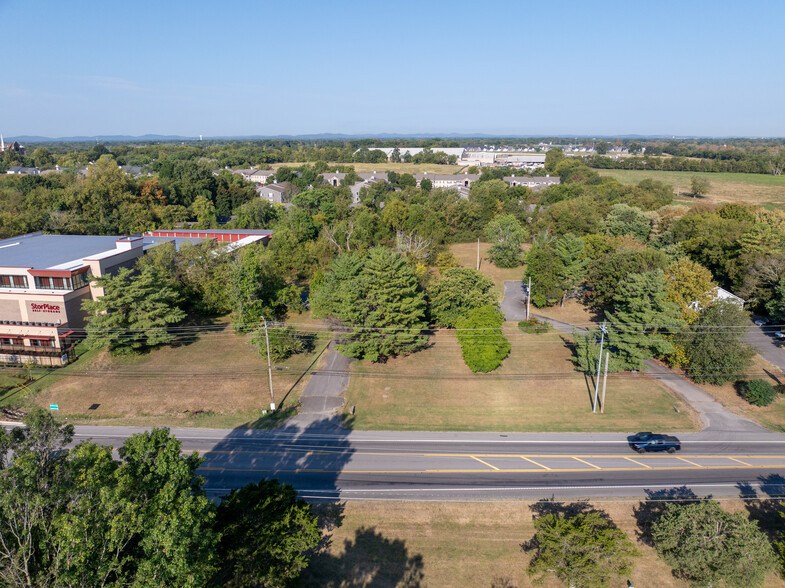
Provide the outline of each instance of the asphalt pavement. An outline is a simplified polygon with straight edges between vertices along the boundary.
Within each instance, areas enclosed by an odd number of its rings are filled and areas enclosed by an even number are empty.
[[[783,325],[767,325],[759,326],[752,323],[745,336],[746,341],[754,347],[761,356],[779,368],[780,374],[770,374],[781,382],[785,384],[785,379],[782,374],[785,373],[785,352],[780,345],[782,342],[775,337],[775,333],[783,329]]]
[[[724,433],[705,432],[681,435],[683,450],[675,454],[637,454],[630,449],[625,434],[546,434],[391,432],[350,432],[337,427],[336,416],[312,423],[305,431],[293,425],[272,431],[195,429],[173,429],[185,452],[198,451],[205,461],[199,471],[211,496],[225,495],[230,489],[271,476],[292,484],[305,497],[316,499],[368,500],[498,500],[502,499],[651,497],[657,493],[674,493],[721,496],[778,496],[785,493],[785,436],[772,433],[739,433],[730,438]],[[119,427],[77,427],[77,441],[90,438],[97,442],[119,446],[126,437],[143,429]]]

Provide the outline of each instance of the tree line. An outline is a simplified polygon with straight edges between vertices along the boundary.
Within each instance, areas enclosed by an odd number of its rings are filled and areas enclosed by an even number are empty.
[[[219,586],[285,586],[294,582],[323,538],[316,516],[291,486],[263,480],[232,491],[217,503],[205,496],[202,478],[195,472],[203,460],[196,454],[182,454],[180,442],[164,428],[130,436],[118,450],[120,460],[112,458],[112,448],[86,440],[72,447],[73,426],[61,423],[41,408],[26,414],[24,426],[0,433],[0,581],[7,586],[177,586],[186,587]]]

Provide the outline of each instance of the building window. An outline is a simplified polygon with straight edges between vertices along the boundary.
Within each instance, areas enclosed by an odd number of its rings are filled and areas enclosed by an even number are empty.
[[[26,276],[12,275],[0,275],[0,287],[5,288],[15,288],[24,289],[28,287],[27,282]]]
[[[75,290],[83,287],[89,285],[91,274],[89,271],[74,275],[69,279],[67,281],[71,282],[72,288]]]
[[[44,276],[42,277],[35,277],[36,290],[38,289],[71,290],[71,278],[53,277]]]

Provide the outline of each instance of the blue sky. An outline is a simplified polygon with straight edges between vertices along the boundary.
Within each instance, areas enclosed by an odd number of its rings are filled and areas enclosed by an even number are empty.
[[[0,29],[6,42],[0,86],[0,130],[5,136],[30,135],[58,136],[111,134],[252,135],[323,133],[468,133],[513,134],[785,136],[785,45],[783,41],[784,1],[546,1],[488,2],[279,0],[275,2],[206,1],[106,2],[0,0]]]

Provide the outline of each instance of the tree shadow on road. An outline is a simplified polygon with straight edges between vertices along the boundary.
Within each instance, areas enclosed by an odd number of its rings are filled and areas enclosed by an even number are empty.
[[[770,541],[777,541],[785,532],[785,509],[782,502],[782,497],[785,493],[785,478],[777,473],[759,477],[761,494],[757,491],[747,482],[740,482],[737,487],[750,519],[756,521],[760,529],[766,534]]]
[[[274,479],[293,485],[304,499],[321,502],[320,521],[324,530],[330,531],[341,523],[342,513],[339,478],[355,452],[347,438],[349,431],[340,427],[340,418],[336,416],[315,421],[304,428],[285,424],[273,431],[263,431],[250,428],[237,428],[203,455],[204,461],[198,473],[206,478],[205,488],[211,497],[216,498],[229,494],[230,490],[265,479]]]
[[[360,587],[366,588],[419,587],[422,583],[424,576],[423,557],[419,554],[411,554],[404,540],[387,538],[373,527],[362,527],[355,530],[354,538],[344,540],[342,553],[336,555],[324,550],[314,556],[300,579],[300,586],[339,587],[343,588]]]
[[[645,489],[646,499],[632,510],[637,523],[636,538],[645,544],[650,546],[654,545],[651,533],[651,524],[662,516],[672,504],[684,504],[697,501],[710,500],[712,496],[698,497],[688,486],[681,486],[656,490]]]

